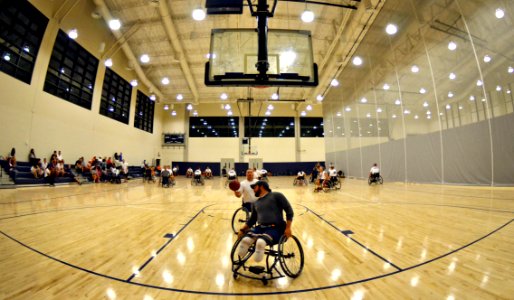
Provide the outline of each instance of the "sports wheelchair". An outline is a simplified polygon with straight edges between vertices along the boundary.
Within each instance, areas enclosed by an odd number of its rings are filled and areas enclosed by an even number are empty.
[[[237,209],[234,213],[232,217],[232,223],[231,223],[233,231],[237,234],[238,233],[240,228],[249,220],[251,212],[245,207],[243,206]]]
[[[174,177],[162,177],[161,182],[163,188],[166,187],[171,187],[177,184]]]
[[[203,173],[206,175],[204,175],[205,179],[213,179],[213,177],[212,172],[208,173],[208,172]]]
[[[304,175],[304,178],[302,179],[298,179],[298,177],[295,178],[293,182],[294,187],[295,186],[300,185],[308,185],[308,182]]]
[[[247,266],[246,263],[255,251],[255,243],[250,246],[247,253],[243,258],[238,256],[239,245],[244,237],[249,235],[245,234],[234,243],[231,252],[233,278],[236,279],[240,276],[252,279],[261,280],[264,285],[267,285],[269,280],[281,278],[287,276],[293,278],[297,278],[302,272],[304,265],[304,253],[300,242],[295,235],[288,239],[284,234],[277,244],[268,244],[265,249],[264,253],[265,257],[265,266],[258,265],[254,266]]]
[[[379,172],[376,174],[370,174],[372,175],[368,177],[368,185],[371,185],[372,183],[383,184],[383,179]]]
[[[341,189],[341,182],[339,178],[338,177],[336,181],[329,179],[324,179],[320,187],[315,187],[314,192],[318,192],[322,190],[324,192],[328,192],[331,190],[337,190]]]
[[[200,176],[196,175],[191,178],[191,185],[204,185],[205,183],[203,176],[199,175]]]

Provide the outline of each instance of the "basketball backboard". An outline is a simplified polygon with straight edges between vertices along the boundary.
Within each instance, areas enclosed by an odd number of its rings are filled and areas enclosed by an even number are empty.
[[[256,29],[212,29],[211,34],[211,43],[209,55],[209,61],[206,65],[205,84],[209,86],[316,86],[318,82],[317,66],[313,61],[311,35],[309,31],[296,30],[268,29],[267,47],[269,67],[266,79],[258,78],[259,73],[256,66],[258,54],[258,34]]]

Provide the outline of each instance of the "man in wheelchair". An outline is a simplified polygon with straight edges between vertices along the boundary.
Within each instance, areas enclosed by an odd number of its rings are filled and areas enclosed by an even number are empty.
[[[212,178],[212,171],[209,166],[207,166],[204,172],[205,176],[205,178],[210,179]]]
[[[293,185],[304,184],[308,184],[307,180],[305,178],[306,175],[304,171],[302,170],[300,170],[297,174],[297,175],[293,183]]]
[[[194,182],[198,184],[203,184],[202,176],[202,172],[200,168],[199,167],[194,171],[193,180]]]
[[[375,162],[370,170],[369,177],[370,182],[375,182],[379,180],[380,176],[380,170],[377,165]]]
[[[258,180],[267,181],[268,181],[267,172],[268,174],[267,170],[263,169],[261,169],[260,171],[259,169],[258,176]]]
[[[272,245],[278,243],[282,235],[289,237],[293,236],[291,228],[294,212],[289,202],[282,193],[272,192],[267,182],[263,181],[259,181],[251,185],[255,195],[258,199],[254,202],[250,219],[247,222],[240,230],[238,236],[241,237],[244,235],[239,245],[238,253],[239,257],[244,257],[247,253],[251,245],[255,243],[255,252],[254,261],[259,262],[263,260],[266,245]],[[283,210],[286,214],[286,221],[283,220]]]

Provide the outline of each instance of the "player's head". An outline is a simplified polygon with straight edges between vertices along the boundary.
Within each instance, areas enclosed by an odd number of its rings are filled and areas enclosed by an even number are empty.
[[[377,165],[377,163],[375,163],[372,165],[376,167]]]
[[[251,187],[254,191],[256,197],[258,197],[264,193],[265,191],[270,192],[271,192],[271,188],[270,190],[268,183],[265,181],[257,181],[256,183],[251,185]]]
[[[248,181],[252,181],[254,178],[254,171],[252,169],[248,169],[246,172],[246,178]]]

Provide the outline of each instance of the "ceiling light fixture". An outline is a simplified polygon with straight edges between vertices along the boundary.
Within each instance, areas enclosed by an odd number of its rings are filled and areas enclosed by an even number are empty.
[[[420,88],[419,93],[421,94],[425,94],[426,93],[426,89],[424,88]]]
[[[363,97],[360,101],[362,103],[367,103],[368,102],[367,98]]]
[[[176,98],[178,101],[182,101],[183,99],[183,95],[181,94],[177,94]]]
[[[413,65],[411,68],[411,72],[414,73],[418,73],[420,69],[419,68],[417,65]]]
[[[171,82],[170,81],[168,77],[163,77],[161,81],[162,84],[167,85]]]
[[[108,24],[110,29],[116,31],[120,29],[122,24],[121,23],[119,19],[113,19],[108,22]]]
[[[339,85],[339,81],[337,79],[333,79],[331,82],[331,85],[335,87]]]
[[[488,55],[485,55],[483,59],[484,62],[487,63],[491,62],[492,58]]]
[[[383,86],[384,91],[385,90],[389,90],[390,88],[390,87],[386,82]]]
[[[177,112],[173,110],[171,113],[172,116],[176,116],[177,113],[175,113]]]
[[[386,29],[385,30],[388,35],[393,35],[397,33],[398,29],[396,25],[389,23],[386,27]]]
[[[193,10],[192,15],[193,19],[197,21],[201,21],[205,19],[206,15],[206,14],[204,10],[200,8],[197,8]]]
[[[169,106],[167,105],[165,105],[164,108],[164,110],[169,110]]]
[[[401,105],[401,101],[398,99],[396,99],[394,103],[396,104],[394,105]]]
[[[193,105],[192,104],[188,104],[186,108],[186,109],[190,111],[193,110]]]
[[[130,85],[134,87],[138,86],[138,80],[134,79],[132,80],[131,80],[130,84],[132,84]]]
[[[312,106],[311,105],[307,105],[306,108],[307,111],[311,111],[312,110]]]
[[[452,80],[456,79],[456,74],[452,72],[452,73],[449,74],[449,79]]]
[[[498,7],[495,11],[495,14],[496,18],[501,19],[504,17],[505,13],[503,9],[499,8]]]
[[[156,101],[156,96],[157,95],[154,94],[150,95],[149,99],[150,97],[150,100],[155,101]]]
[[[457,45],[454,41],[450,41],[448,45],[448,49],[451,51],[452,51],[456,50],[457,46]]]
[[[279,99],[279,95],[277,93],[273,93],[271,97],[272,100],[278,100]]]
[[[319,96],[318,94],[316,99],[318,100],[316,101],[323,101],[324,98],[323,97],[320,93]]]
[[[309,10],[304,10],[301,15],[301,20],[305,23],[310,23],[314,21],[315,16],[313,12]]]
[[[361,57],[357,56],[355,56],[352,61],[352,62],[355,66],[359,66],[362,65],[363,61]]]
[[[301,114],[301,116],[306,116],[306,112],[304,111],[302,111]]]
[[[78,33],[77,29],[71,29],[68,33],[69,38],[74,39],[74,40],[78,37]]]
[[[111,58],[109,58],[104,61],[104,65],[107,67],[112,67],[113,63]]]
[[[351,107],[347,107],[346,106],[345,111],[350,112],[352,110]]]
[[[140,56],[140,61],[143,63],[148,63],[150,60],[150,58],[148,54],[144,54]]]
[[[224,100],[228,99],[228,95],[226,93],[222,93],[220,96],[220,99]]]

